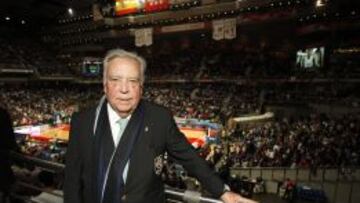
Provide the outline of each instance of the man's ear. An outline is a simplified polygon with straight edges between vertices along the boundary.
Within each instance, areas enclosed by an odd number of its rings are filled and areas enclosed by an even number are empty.
[[[107,92],[106,83],[106,81],[103,81],[103,91],[106,95]]]
[[[144,85],[142,83],[140,86],[141,95],[142,95],[144,90],[142,89],[144,89]]]

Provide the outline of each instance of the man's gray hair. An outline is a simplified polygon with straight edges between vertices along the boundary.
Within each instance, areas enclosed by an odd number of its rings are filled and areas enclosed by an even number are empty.
[[[103,81],[106,81],[107,77],[106,77],[108,65],[111,60],[118,58],[128,58],[132,59],[136,61],[140,64],[140,82],[142,86],[145,80],[146,62],[144,58],[140,56],[136,53],[127,51],[122,49],[113,49],[108,51],[103,61]]]

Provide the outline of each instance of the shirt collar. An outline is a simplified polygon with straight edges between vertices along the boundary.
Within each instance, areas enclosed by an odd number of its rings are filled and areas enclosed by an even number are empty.
[[[108,114],[109,118],[111,124],[112,122],[112,124],[117,122],[121,119],[124,119],[129,120],[131,118],[131,114],[129,115],[125,118],[121,118],[112,107],[108,102],[107,105]]]

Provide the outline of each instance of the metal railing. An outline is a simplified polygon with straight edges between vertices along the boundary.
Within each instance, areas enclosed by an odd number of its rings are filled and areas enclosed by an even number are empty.
[[[65,167],[65,165],[60,163],[53,162],[37,158],[19,153],[15,152],[12,152],[11,155],[14,161],[17,162],[21,162],[37,166],[50,170],[57,172],[63,172]]]
[[[165,195],[168,202],[176,202],[199,203],[222,203],[222,201],[208,197],[205,197],[199,192],[188,190],[182,190],[166,187],[165,191]],[[65,166],[64,164],[56,163],[25,155],[18,153],[14,152],[11,154],[15,162],[20,162],[29,164],[41,167],[48,170],[51,170],[57,173],[63,173]],[[47,192],[40,188],[30,184],[19,181],[18,184],[24,187],[43,192]],[[55,194],[58,196],[60,194]],[[48,193],[52,194],[51,192]]]
[[[184,191],[178,190],[171,188],[166,188],[165,191],[166,197],[167,199],[176,200],[180,202],[197,203],[224,203],[220,200],[202,196],[201,193],[195,191],[187,190]]]
[[[171,188],[167,188],[165,189],[166,201],[168,203],[180,203],[184,202],[191,203],[223,203],[222,201],[206,197],[201,196],[201,193],[193,191],[187,190],[186,191],[178,190]],[[17,184],[19,186],[41,192],[49,193],[49,194],[57,196],[62,198],[64,196],[63,195],[49,191],[45,190],[42,188],[35,186],[31,184],[20,181],[18,181]],[[21,199],[27,202],[32,202],[30,198],[14,194],[11,196],[15,196],[17,199]]]

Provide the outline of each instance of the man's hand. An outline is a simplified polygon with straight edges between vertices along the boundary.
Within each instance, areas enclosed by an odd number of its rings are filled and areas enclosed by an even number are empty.
[[[223,202],[226,203],[257,203],[257,202],[243,197],[236,193],[229,191],[226,192],[220,197]]]

